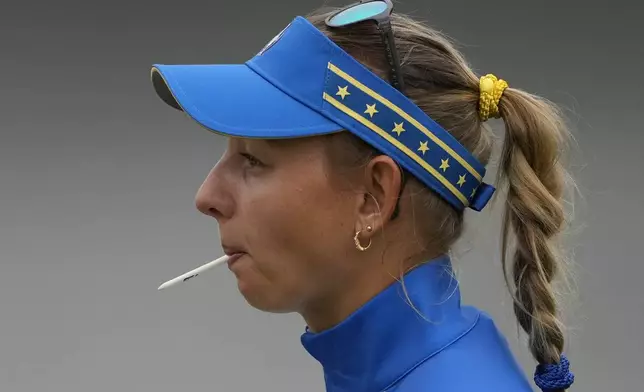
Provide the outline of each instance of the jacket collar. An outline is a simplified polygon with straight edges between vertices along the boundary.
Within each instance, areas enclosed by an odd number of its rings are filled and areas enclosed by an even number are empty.
[[[313,333],[308,330],[301,336],[302,345],[323,367],[327,392],[373,392],[385,390],[418,364],[442,350],[470,330],[476,322],[478,316],[461,311],[459,289],[448,256],[443,256],[423,264],[409,271],[400,282],[395,282],[369,301],[338,325],[320,333]]]

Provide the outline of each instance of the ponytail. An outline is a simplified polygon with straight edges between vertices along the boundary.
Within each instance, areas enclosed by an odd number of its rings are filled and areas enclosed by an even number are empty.
[[[507,183],[508,191],[502,230],[502,260],[506,281],[513,292],[515,314],[519,324],[529,337],[529,347],[538,364],[534,382],[543,390],[550,392],[563,392],[573,383],[574,375],[568,370],[568,361],[562,353],[564,349],[564,337],[563,328],[557,316],[557,302],[551,282],[556,278],[562,267],[562,261],[553,242],[556,236],[561,232],[565,222],[563,195],[566,173],[560,161],[560,154],[568,135],[562,119],[554,106],[542,99],[522,91],[509,88],[503,80],[498,80],[492,75],[486,75],[480,79],[481,94],[480,113],[483,121],[490,117],[501,117],[505,123],[506,135],[502,151],[499,175],[501,180]],[[512,259],[512,285],[507,274],[507,255],[511,230],[514,235],[515,247]]]
[[[562,262],[554,242],[565,223],[563,196],[566,173],[560,161],[560,153],[568,136],[567,129],[555,106],[542,99],[519,90],[509,88],[506,82],[487,74],[478,80],[463,57],[443,34],[404,15],[393,13],[392,24],[396,33],[396,46],[405,59],[403,74],[407,87],[406,94],[416,105],[444,128],[485,166],[492,152],[492,137],[480,125],[490,117],[504,118],[506,135],[501,158],[500,180],[508,184],[508,195],[502,232],[502,260],[506,281],[513,297],[515,314],[519,324],[528,335],[530,349],[538,364],[534,382],[545,392],[562,392],[572,384],[574,377],[569,371],[567,358],[562,354],[564,347],[563,327],[558,319],[558,311],[552,283],[561,271]],[[413,215],[423,214],[416,228],[428,241],[423,244],[427,249],[449,250],[463,230],[463,214],[453,209],[436,193],[410,191]],[[385,79],[389,66],[373,59],[383,59],[378,32],[369,26],[346,29],[330,29],[324,22],[328,14],[320,13],[307,17],[312,23],[339,46]],[[349,162],[358,155],[368,160],[373,151],[368,144],[349,134],[341,145],[334,145],[329,150],[336,162]],[[511,233],[515,243],[513,256],[508,257]],[[410,176],[412,187],[415,180]],[[478,113],[474,112],[478,102]]]

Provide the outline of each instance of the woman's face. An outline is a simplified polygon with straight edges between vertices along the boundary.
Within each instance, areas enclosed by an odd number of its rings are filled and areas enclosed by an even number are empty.
[[[298,311],[315,304],[348,284],[357,267],[349,261],[356,250],[353,239],[358,211],[364,195],[341,189],[331,175],[322,141],[318,138],[310,138],[293,141],[271,141],[233,138],[229,140],[226,152],[204,181],[196,196],[196,206],[202,212],[218,220],[222,246],[226,253],[243,253],[229,267],[237,278],[239,290],[251,305],[262,310],[274,312]]]

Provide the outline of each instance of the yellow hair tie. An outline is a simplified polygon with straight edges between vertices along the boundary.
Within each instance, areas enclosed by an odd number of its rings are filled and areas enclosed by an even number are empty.
[[[481,77],[479,85],[480,91],[479,110],[479,114],[482,120],[485,121],[492,117],[495,118],[499,118],[500,116],[498,105],[504,90],[508,87],[507,82],[498,78],[492,74],[488,74]]]

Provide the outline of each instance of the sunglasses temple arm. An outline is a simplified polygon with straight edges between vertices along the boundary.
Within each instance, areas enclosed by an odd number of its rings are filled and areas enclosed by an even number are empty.
[[[390,22],[388,21],[384,21],[378,24],[378,28],[385,47],[388,60],[390,67],[390,74],[391,84],[400,91],[404,93],[404,83],[401,72],[399,59]]]

